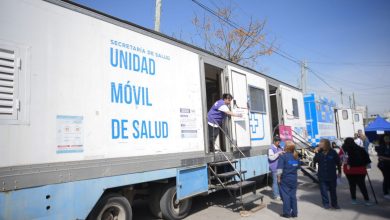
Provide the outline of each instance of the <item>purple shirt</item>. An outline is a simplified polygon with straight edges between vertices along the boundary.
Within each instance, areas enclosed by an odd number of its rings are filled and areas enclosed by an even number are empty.
[[[214,105],[211,108],[208,113],[208,122],[212,123],[213,124],[217,124],[221,126],[223,122],[226,117],[226,113],[222,112],[223,111],[218,110],[221,106],[225,105],[225,103],[223,99],[219,99],[221,100],[216,101]]]
[[[277,158],[273,160],[269,159],[268,158],[269,163],[269,167],[272,172],[276,172],[278,164],[279,156]],[[274,154],[278,154],[278,153],[283,151],[283,149],[279,147],[280,148],[276,147],[273,143],[272,145],[269,149],[270,151],[271,149]]]

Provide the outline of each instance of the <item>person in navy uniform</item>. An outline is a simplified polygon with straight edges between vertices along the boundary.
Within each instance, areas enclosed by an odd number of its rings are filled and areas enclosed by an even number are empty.
[[[378,154],[378,167],[381,171],[383,175],[383,188],[384,198],[390,200],[390,196],[389,192],[390,186],[390,136],[386,135],[381,138],[379,147],[375,148]]]
[[[233,98],[234,97],[230,94],[223,94],[221,99],[215,102],[213,106],[210,109],[208,113],[208,129],[209,141],[210,151],[214,151],[214,143],[219,133],[219,128],[222,126],[223,122],[227,115],[238,117],[242,117],[242,115],[240,114],[236,114],[230,111],[229,106]]]
[[[320,139],[319,147],[315,150],[316,154],[313,160],[315,165],[318,164],[318,176],[323,206],[326,209],[332,208],[336,209],[340,209],[337,200],[336,185],[337,187],[337,177],[341,177],[341,162],[339,157],[336,151],[332,148],[329,139]],[[328,190],[330,194],[330,200],[329,202]],[[337,167],[337,173],[335,172]]]
[[[278,175],[278,182],[280,186],[280,192],[283,203],[283,212],[280,216],[287,218],[293,217],[297,217],[298,213],[297,206],[297,200],[296,196],[297,188],[297,172],[300,167],[300,162],[298,158],[298,154],[295,150],[295,144],[291,141],[286,141],[285,146],[285,154],[281,155],[279,158],[277,169]]]

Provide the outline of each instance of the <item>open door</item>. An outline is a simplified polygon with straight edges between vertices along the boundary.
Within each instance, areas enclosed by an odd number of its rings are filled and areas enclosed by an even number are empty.
[[[230,92],[234,98],[232,105],[232,111],[236,113],[241,113],[243,117],[232,117],[232,130],[233,140],[235,140],[238,147],[250,147],[251,141],[248,112],[248,93],[247,78],[245,74],[229,68],[230,79]]]

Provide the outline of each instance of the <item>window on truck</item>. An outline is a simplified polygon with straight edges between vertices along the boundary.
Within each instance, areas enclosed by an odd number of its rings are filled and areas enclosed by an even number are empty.
[[[348,111],[346,110],[342,110],[342,116],[343,120],[347,120],[348,118]]]
[[[250,86],[249,85],[250,105],[250,110],[256,112],[266,113],[265,95],[265,91],[262,89]]]
[[[295,118],[299,118],[299,114],[298,103],[297,99],[292,98],[293,114],[293,115]]]
[[[359,120],[359,114],[355,114],[354,117],[355,122],[359,122],[360,118]]]

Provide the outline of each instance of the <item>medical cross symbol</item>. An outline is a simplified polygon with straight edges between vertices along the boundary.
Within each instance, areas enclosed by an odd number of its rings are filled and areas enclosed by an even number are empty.
[[[251,129],[251,130],[252,133],[256,133],[257,127],[259,127],[259,120],[256,118],[254,113],[250,113],[250,125],[249,125]]]

